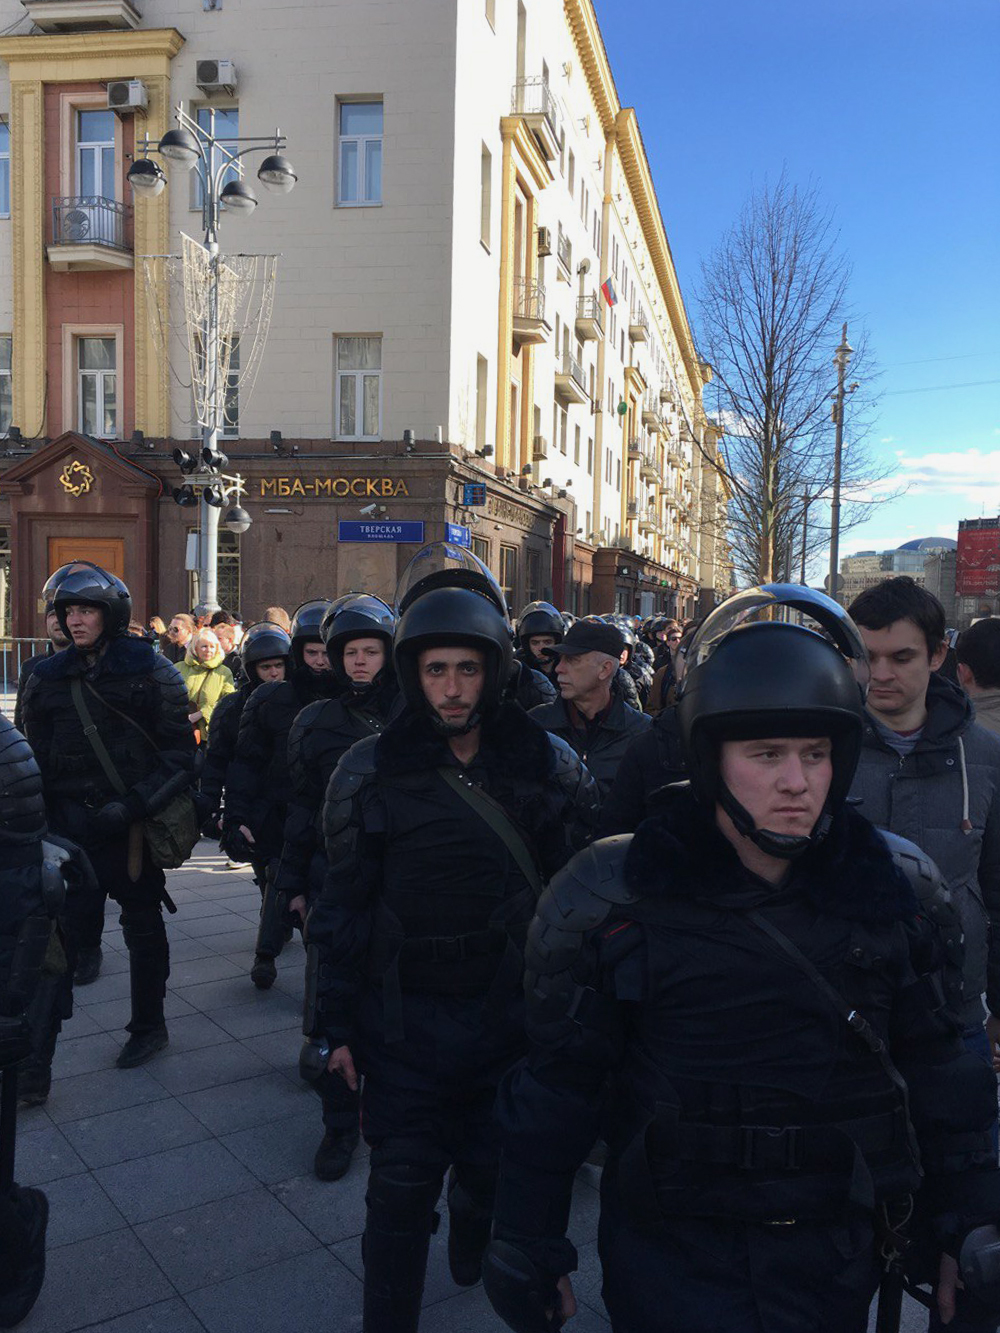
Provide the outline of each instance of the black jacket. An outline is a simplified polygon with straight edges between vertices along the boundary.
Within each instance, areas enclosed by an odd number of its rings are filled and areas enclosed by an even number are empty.
[[[560,697],[553,702],[531,710],[530,716],[548,731],[560,737],[575,749],[597,782],[603,800],[610,789],[626,750],[635,737],[645,732],[652,722],[649,717],[626,704],[614,688],[611,694],[611,704],[606,716],[584,730],[574,727],[566,702]]]
[[[610,1150],[603,1183],[637,1223],[646,1209],[680,1223],[686,1217],[755,1221],[795,1218],[840,1225],[852,1214],[921,1188],[921,1207],[945,1245],[1000,1211],[1000,1179],[989,1131],[996,1118],[996,1080],[985,1062],[966,1052],[956,1024],[939,1003],[934,932],[878,832],[848,807],[836,818],[826,841],[792,864],[781,886],[770,885],[750,874],[687,789],[678,789],[663,816],[646,821],[632,837],[606,839],[574,858],[543,896],[529,934],[526,989],[533,1051],[500,1091],[504,1173],[497,1199],[495,1234],[523,1246],[550,1272],[565,1272],[575,1256],[561,1237],[574,1173],[601,1126],[602,1094],[611,1070],[615,1100],[602,1121]],[[750,916],[753,911],[792,941],[842,999],[834,1002]],[[876,1051],[847,1024],[851,1009],[865,1019],[909,1085],[909,1132],[906,1103]]]
[[[23,923],[33,916],[43,916],[42,881],[42,840],[47,832],[41,775],[27,742],[12,724],[0,714],[0,1017],[17,1015],[23,1010],[26,995],[11,990],[11,965]],[[0,1051],[0,1068],[4,1061]]]
[[[212,715],[212,724],[202,769],[200,789],[210,813],[216,813],[221,809],[224,790],[226,786],[229,768],[235,757],[241,717],[247,701],[260,681],[245,682],[234,692],[223,696],[216,705]]]
[[[531,667],[522,660],[515,658],[515,666],[503,698],[516,702],[526,711],[555,699],[558,693],[552,681],[541,671]]]
[[[55,648],[50,644],[49,648],[42,653],[31,656],[22,663],[19,671],[17,683],[14,713],[14,726],[23,733],[24,729],[22,708],[24,691],[28,681],[39,663],[54,655]]]
[[[92,814],[107,803],[122,800],[136,819],[160,812],[171,799],[195,780],[195,740],[188,718],[189,700],[183,680],[176,668],[144,641],[125,637],[112,640],[93,666],[72,646],[40,662],[28,682],[23,704],[26,732],[43,777],[48,820],[52,829],[87,847],[93,845]],[[71,680],[81,678],[87,707],[127,791],[122,797],[111,783],[86,736],[72,698]]]
[[[622,758],[611,786],[602,803],[599,831],[600,837],[635,831],[642,821],[661,810],[668,786],[686,779],[686,765],[682,749],[675,707],[670,707],[654,717],[651,725],[631,740]]]
[[[392,675],[358,696],[349,691],[334,699],[317,700],[301,711],[293,722],[288,741],[289,791],[281,860],[275,879],[275,886],[289,898],[302,894],[313,900],[322,889],[327,864],[322,825],[322,807],[329,781],[343,754],[359,740],[384,730],[398,698],[398,687]]]
[[[332,672],[315,673],[304,667],[294,668],[284,681],[264,683],[252,692],[242,711],[234,761],[229,766],[224,823],[227,827],[245,825],[251,830],[260,856],[268,859],[278,857],[281,851],[289,788],[288,761],[288,738],[293,722],[301,710],[314,701],[334,696],[340,688]]]
[[[593,826],[598,804],[593,782],[570,748],[550,737],[516,705],[507,703],[483,724],[480,749],[472,763],[462,769],[426,715],[405,711],[379,736],[359,742],[343,756],[329,784],[323,814],[328,866],[323,892],[309,916],[306,940],[321,962],[318,1004],[313,1026],[337,1044],[354,1039],[358,996],[374,990],[385,999],[381,1038],[396,1041],[404,1027],[408,992],[477,997],[477,1004],[496,985],[508,999],[518,993],[522,975],[519,948],[537,896],[506,842],[439,774],[443,767],[483,790],[500,806],[520,833],[543,879],[552,874],[569,857],[573,825]],[[369,1027],[361,1035],[367,1047],[380,1039]]]

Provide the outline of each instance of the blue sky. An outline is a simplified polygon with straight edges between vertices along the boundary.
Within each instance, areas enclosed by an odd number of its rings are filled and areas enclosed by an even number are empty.
[[[997,145],[997,55],[1000,50],[1000,6],[993,0],[729,0],[594,0],[622,104],[636,107],[684,296],[693,319],[700,266],[738,212],[753,184],[786,171],[793,182],[815,183],[852,264],[851,301],[867,329],[880,369],[880,403],[872,447],[896,467],[894,482],[904,493],[842,539],[842,554],[865,548],[887,549],[917,535],[956,535],[958,518],[1000,513],[1000,152]]]

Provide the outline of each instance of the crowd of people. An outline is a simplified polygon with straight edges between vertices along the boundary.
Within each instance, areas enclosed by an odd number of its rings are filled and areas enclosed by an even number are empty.
[[[207,836],[256,877],[261,917],[247,984],[269,990],[285,944],[300,930],[307,954],[301,1075],[320,1095],[314,1174],[333,1183],[347,1172],[362,1131],[371,1152],[363,1237],[365,1333],[416,1333],[439,1197],[447,1191],[449,1268],[458,1285],[482,1283],[497,1313],[516,1333],[547,1333],[573,1317],[576,1252],[567,1233],[572,1179],[583,1161],[603,1162],[599,1243],[605,1302],[615,1333],[862,1333],[877,1290],[881,1331],[897,1324],[904,1283],[928,1303],[931,1327],[986,1333],[1000,1320],[1000,1210],[996,1074],[1000,1061],[1000,781],[1000,620],[977,623],[949,650],[941,605],[909,578],[888,579],[844,610],[810,589],[776,585],[736,595],[698,624],[612,613],[578,618],[538,600],[512,620],[496,579],[463,548],[436,542],[411,560],[390,604],[365,590],[266,612],[245,630],[228,612],[136,624],[126,584],[89,561],[62,566],[43,589],[50,650],[24,664],[13,723],[0,722],[0,1060],[5,1091],[0,1143],[0,1328],[19,1323],[36,1299],[44,1275],[45,1195],[3,1178],[13,1098],[37,1106],[49,1096],[53,1055],[76,990],[100,975],[105,898],[116,900],[130,964],[131,1017],[117,1066],[141,1066],[166,1048],[167,876]]]

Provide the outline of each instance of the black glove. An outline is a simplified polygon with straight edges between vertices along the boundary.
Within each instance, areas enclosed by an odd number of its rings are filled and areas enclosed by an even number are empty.
[[[222,834],[221,845],[231,860],[243,863],[251,861],[254,849],[238,826],[232,825],[225,825]]]
[[[116,800],[106,803],[90,819],[90,828],[99,840],[109,839],[122,835],[135,820],[135,816],[130,808],[125,802]]]

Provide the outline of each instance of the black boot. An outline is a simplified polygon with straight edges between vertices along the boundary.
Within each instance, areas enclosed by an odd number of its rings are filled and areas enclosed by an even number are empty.
[[[17,1245],[5,1246],[5,1255],[13,1254],[14,1262],[10,1267],[5,1263],[0,1270],[0,1328],[12,1328],[25,1319],[37,1300],[45,1276],[45,1237],[48,1218],[48,1200],[41,1190],[24,1188],[14,1185],[10,1190],[8,1216],[20,1233]]]
[[[76,968],[73,975],[73,984],[78,987],[88,985],[94,982],[100,974],[103,956],[101,946],[90,948],[83,948],[79,950]]]
[[[359,1129],[355,1128],[338,1132],[326,1132],[316,1152],[314,1160],[314,1173],[321,1181],[334,1181],[343,1177],[349,1169],[353,1154],[359,1140]]]
[[[50,1092],[51,1080],[51,1067],[57,1040],[64,1019],[72,1015],[72,993],[69,977],[42,972],[28,1006],[27,1015],[32,1035],[32,1051],[22,1064],[18,1072],[18,1103],[25,1108],[44,1104]]]
[[[126,1029],[131,1033],[116,1062],[118,1068],[132,1068],[147,1061],[167,1044],[168,1038],[165,1025],[163,1005],[169,973],[169,948],[161,911],[157,908],[127,909],[120,917],[125,942],[129,952],[132,1018]]]
[[[258,952],[255,956],[255,961],[250,973],[251,980],[258,989],[265,990],[270,989],[277,977],[276,965],[273,956]]]
[[[448,1256],[451,1275],[458,1286],[471,1286],[480,1281],[483,1254],[490,1239],[496,1184],[496,1172],[490,1167],[467,1167],[457,1169],[453,1167],[450,1173],[447,1194],[449,1214]]]
[[[434,1208],[440,1190],[441,1176],[426,1166],[407,1163],[396,1163],[373,1167],[366,1196],[367,1214],[362,1244],[364,1267],[363,1333],[417,1333],[430,1240],[438,1220]]]
[[[165,1025],[161,1025],[157,1028],[130,1035],[116,1060],[116,1066],[120,1069],[134,1068],[145,1063],[168,1044],[169,1038]]]

